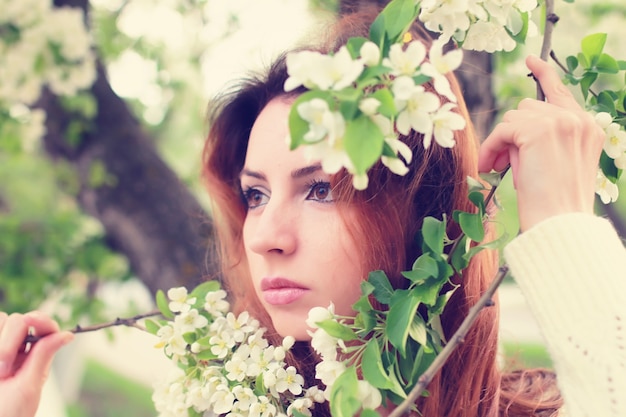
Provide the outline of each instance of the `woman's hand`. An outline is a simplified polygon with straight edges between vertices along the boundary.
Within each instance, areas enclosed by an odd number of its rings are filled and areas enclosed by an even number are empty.
[[[73,334],[66,332],[60,332],[57,323],[42,313],[36,312],[8,315],[0,311],[0,417],[32,417],[35,413],[38,406],[42,388],[47,376],[54,354],[64,345],[70,342],[73,338]],[[31,329],[31,334],[39,336],[45,336],[34,344],[28,353],[24,353],[23,342]]]
[[[494,169],[500,172],[510,163],[518,196],[518,205],[521,231],[527,230],[544,219],[555,215],[573,212],[593,213],[595,186],[598,163],[604,140],[604,132],[595,122],[594,118],[580,107],[573,96],[561,82],[557,73],[549,64],[534,56],[529,56],[525,62],[539,82],[548,102],[524,99],[517,108],[506,113],[502,121],[485,140],[481,147],[479,155],[479,170],[484,173]]]

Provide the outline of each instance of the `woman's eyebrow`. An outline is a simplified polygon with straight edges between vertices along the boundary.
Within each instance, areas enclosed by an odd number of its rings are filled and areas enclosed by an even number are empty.
[[[291,172],[291,178],[296,179],[308,176],[321,170],[322,170],[321,164],[318,163],[316,164],[297,169]]]
[[[293,170],[290,175],[293,179],[297,179],[305,177],[322,170],[321,164],[317,163],[309,166],[307,166]],[[255,178],[266,181],[266,177],[263,173],[251,170],[244,168],[241,172],[239,177],[247,176]]]
[[[265,181],[266,179],[265,175],[259,172],[254,171],[247,169],[244,168],[241,172],[239,176],[239,178],[244,177],[242,176],[247,176],[259,179]]]

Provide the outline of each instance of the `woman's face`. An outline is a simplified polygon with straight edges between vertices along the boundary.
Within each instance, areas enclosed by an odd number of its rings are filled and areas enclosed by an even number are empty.
[[[309,340],[305,321],[310,309],[316,306],[327,307],[332,301],[338,314],[353,315],[351,306],[360,296],[360,283],[364,275],[359,249],[351,237],[333,199],[329,175],[323,172],[318,161],[306,161],[301,147],[291,152],[287,143],[288,131],[287,121],[291,102],[284,99],[273,99],[262,111],[254,124],[250,135],[244,167],[241,174],[241,185],[248,208],[243,228],[244,246],[256,294],[269,314],[278,333],[283,336],[291,335],[298,340]]]

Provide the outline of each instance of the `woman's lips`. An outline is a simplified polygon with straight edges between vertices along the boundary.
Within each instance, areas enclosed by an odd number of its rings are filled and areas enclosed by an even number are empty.
[[[301,298],[308,290],[306,287],[284,278],[263,278],[261,281],[261,289],[264,300],[271,305],[287,305]]]

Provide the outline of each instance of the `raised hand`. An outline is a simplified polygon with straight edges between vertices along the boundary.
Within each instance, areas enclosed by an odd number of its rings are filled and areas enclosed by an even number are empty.
[[[581,108],[571,93],[562,83],[556,71],[549,64],[535,56],[529,56],[525,62],[540,84],[546,96],[546,102],[525,98],[515,110],[508,111],[501,122],[485,140],[481,147],[479,155],[479,170],[486,173],[492,169],[500,171],[510,163],[518,196],[520,226],[523,231],[551,216],[573,212],[593,213],[593,206],[597,168],[604,139],[604,133],[592,116]]]
[[[60,332],[57,323],[45,315],[39,312],[32,312],[25,314],[16,314],[8,315],[0,311],[0,417],[32,417],[37,409],[43,385],[47,377],[54,354],[64,345],[70,342],[73,338],[73,334],[66,332]],[[23,342],[30,329],[31,333],[40,336],[45,336],[32,346],[28,353],[24,352]]]

